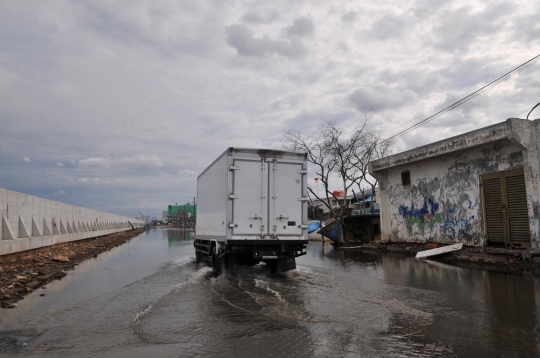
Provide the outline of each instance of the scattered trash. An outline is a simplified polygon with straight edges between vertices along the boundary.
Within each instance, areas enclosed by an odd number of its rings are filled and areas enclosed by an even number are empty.
[[[69,262],[69,258],[68,258],[64,256],[56,256],[51,259],[54,261],[65,262]]]
[[[451,245],[423,251],[417,253],[416,258],[418,259],[422,259],[428,257],[439,255],[446,253],[447,253],[460,250],[463,248],[463,243],[457,243],[459,244],[455,244]]]

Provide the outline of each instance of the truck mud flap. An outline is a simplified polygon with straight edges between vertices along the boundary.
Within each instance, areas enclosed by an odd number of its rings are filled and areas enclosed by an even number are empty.
[[[296,269],[296,265],[295,258],[294,256],[287,256],[279,258],[279,267],[282,273],[287,271]]]
[[[210,254],[211,244],[211,242],[209,241],[197,240],[197,238],[194,242],[195,251],[203,253],[207,255]]]

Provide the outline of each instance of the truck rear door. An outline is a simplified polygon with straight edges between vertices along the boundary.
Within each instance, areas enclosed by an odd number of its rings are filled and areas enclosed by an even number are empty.
[[[260,236],[267,235],[268,230],[267,226],[268,214],[268,163],[262,160],[235,159],[233,163],[234,170],[233,171],[233,223],[235,224],[232,235],[237,235]]]
[[[302,199],[304,191],[303,187],[304,183],[302,176],[302,163],[287,163],[275,161],[270,163],[269,174],[269,192],[270,196],[269,209],[269,234],[280,236],[302,236],[302,227],[301,229],[303,215],[302,206]]]

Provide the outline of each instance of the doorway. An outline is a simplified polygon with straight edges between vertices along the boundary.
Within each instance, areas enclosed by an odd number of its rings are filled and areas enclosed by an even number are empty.
[[[506,171],[482,175],[480,176],[485,228],[486,244],[490,246],[530,248],[530,232],[527,205],[525,179],[523,169]]]

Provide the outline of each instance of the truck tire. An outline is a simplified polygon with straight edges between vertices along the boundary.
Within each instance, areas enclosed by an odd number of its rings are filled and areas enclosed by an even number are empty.
[[[222,267],[222,260],[218,258],[218,254],[217,251],[216,246],[213,246],[211,251],[212,269],[213,275],[214,277],[218,277],[220,275]]]
[[[279,260],[276,259],[272,260],[266,261],[266,264],[267,266],[273,274],[277,273],[279,268],[278,261]]]
[[[238,264],[235,257],[232,255],[230,254],[226,256],[226,268],[228,272],[231,276],[236,276],[238,271]]]
[[[197,251],[195,255],[196,257],[196,264],[200,264],[202,260],[202,254],[198,252]]]

